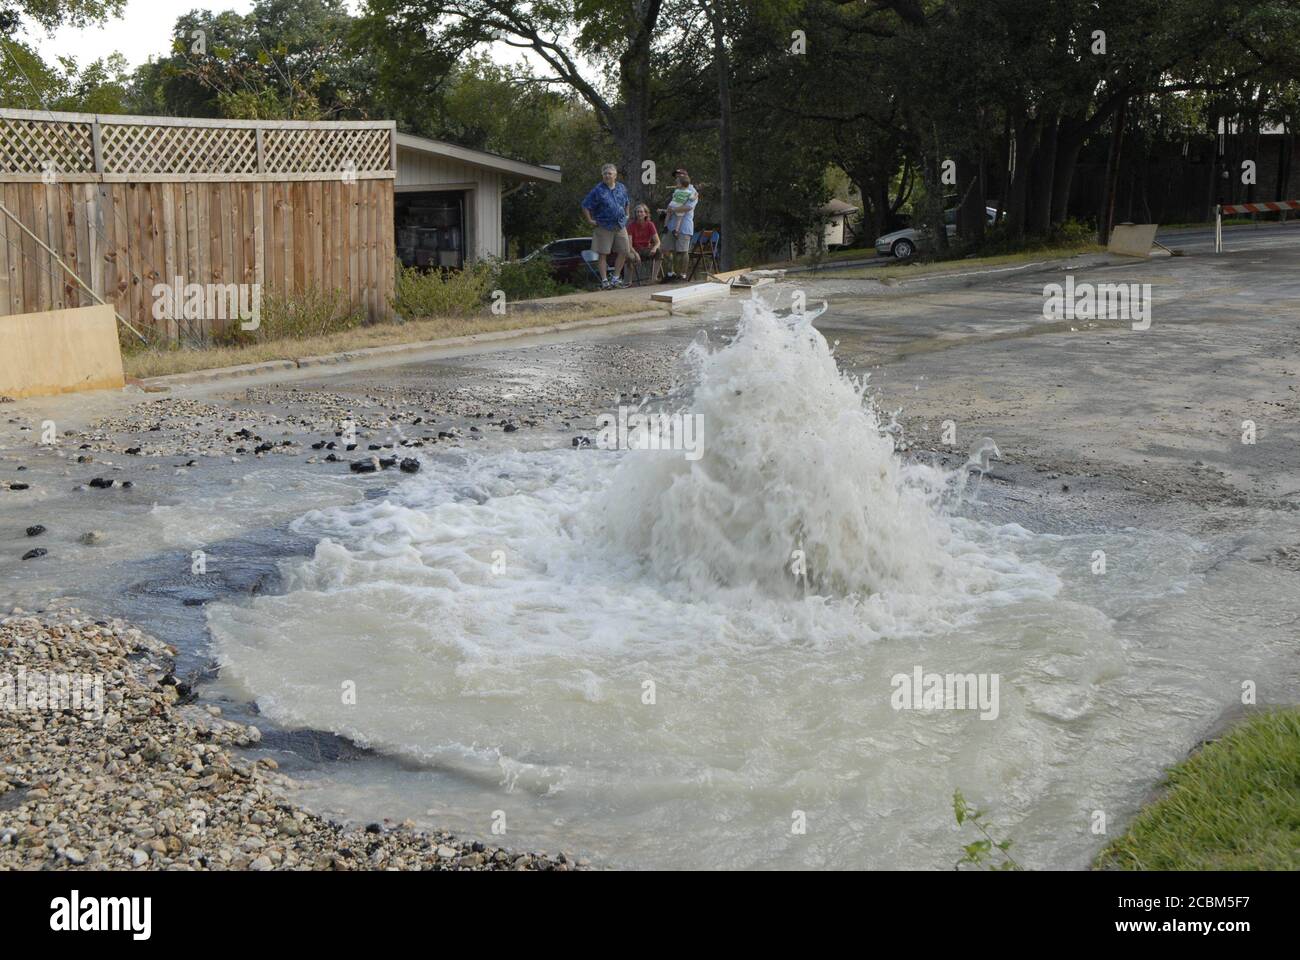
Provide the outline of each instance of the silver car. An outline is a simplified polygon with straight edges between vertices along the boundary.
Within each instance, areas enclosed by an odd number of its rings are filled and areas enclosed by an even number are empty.
[[[900,260],[905,260],[914,256],[921,242],[918,232],[915,228],[909,227],[883,235],[875,241],[876,252],[880,255],[888,255]],[[944,211],[945,227],[948,237],[952,238],[956,233],[956,226],[955,222],[956,212],[955,208]],[[987,224],[991,225],[995,222],[997,214],[996,208],[986,207]]]

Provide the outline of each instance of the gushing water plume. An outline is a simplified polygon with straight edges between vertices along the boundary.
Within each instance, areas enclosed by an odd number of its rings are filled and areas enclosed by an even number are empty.
[[[769,304],[757,299],[746,302],[735,339],[716,351],[698,342],[687,352],[695,383],[689,413],[703,417],[702,456],[693,462],[664,451],[630,450],[604,495],[605,534],[611,542],[638,555],[657,577],[702,589],[754,586],[786,596],[799,593],[801,561],[807,572],[806,589],[825,595],[862,597],[885,592],[919,593],[938,589],[955,561],[945,546],[951,535],[937,503],[944,479],[936,469],[902,463],[866,391],[866,382],[840,372],[829,344],[806,315],[778,316]]]

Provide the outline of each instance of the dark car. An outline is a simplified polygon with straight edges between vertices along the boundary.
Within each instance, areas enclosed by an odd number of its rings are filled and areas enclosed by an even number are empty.
[[[559,282],[566,283],[581,284],[590,279],[591,275],[581,256],[582,251],[591,249],[592,243],[591,236],[586,237],[559,239],[545,245],[524,258],[524,263],[543,256],[549,260],[552,276]]]

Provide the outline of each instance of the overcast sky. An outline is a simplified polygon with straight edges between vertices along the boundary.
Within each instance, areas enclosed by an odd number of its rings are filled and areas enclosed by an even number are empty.
[[[49,36],[39,27],[29,27],[27,37],[46,59],[70,54],[83,64],[116,52],[122,53],[133,67],[148,61],[150,56],[158,56],[169,50],[172,29],[178,16],[192,9],[234,10],[242,14],[249,12],[253,5],[252,0],[218,0],[208,3],[183,0],[127,0],[122,18],[83,28],[63,27]]]
[[[46,59],[71,53],[81,65],[120,51],[133,68],[169,50],[174,25],[178,16],[193,9],[221,11],[230,10],[246,15],[252,8],[254,0],[128,0],[121,18],[85,28],[61,28],[48,36],[40,27],[29,26],[27,37]],[[494,44],[491,57],[499,63],[518,62],[526,58],[518,51],[504,44]],[[348,9],[356,15],[361,6],[360,0],[349,0]]]

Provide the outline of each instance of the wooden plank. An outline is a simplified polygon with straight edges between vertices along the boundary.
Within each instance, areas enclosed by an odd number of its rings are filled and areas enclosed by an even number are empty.
[[[68,278],[66,272],[58,261],[62,253],[63,242],[62,235],[60,188],[54,184],[45,184],[44,189],[44,200],[46,215],[46,220],[44,240],[56,254],[45,253],[48,270],[46,274],[49,286],[50,309],[62,309],[64,301],[63,285]]]
[[[172,190],[172,213],[174,236],[175,274],[181,277],[182,285],[189,282],[188,238],[187,211],[183,184],[176,184]],[[179,322],[179,311],[177,317]]]
[[[290,194],[293,199],[292,212],[293,216],[291,229],[286,223],[287,233],[294,241],[293,279],[292,288],[293,292],[302,292],[306,287],[307,263],[310,252],[310,241],[306,234],[307,226],[307,214],[306,187],[301,183],[293,183],[290,187]]]
[[[52,310],[52,286],[51,271],[52,263],[48,255],[36,241],[32,241],[32,254],[36,261],[36,270],[35,305],[30,308],[34,311],[45,312]],[[41,242],[49,243],[49,230],[47,214],[47,202],[46,185],[41,183],[31,185],[32,213],[30,219],[24,218],[31,230]]]
[[[39,255],[43,257],[36,242],[24,232],[20,242],[20,253],[22,257],[23,293],[20,309],[14,312],[37,312],[39,301],[38,289],[43,272]],[[35,208],[33,188],[27,184],[16,185],[18,189],[18,205],[10,208],[16,210],[19,221],[35,233],[34,212]]]
[[[86,210],[77,201],[77,196],[82,191],[68,182],[60,187],[59,196],[64,214],[64,259],[82,279],[83,284],[90,284],[90,277],[86,277],[87,257],[86,226]],[[64,279],[64,308],[88,307],[92,302],[80,284],[65,274]]]
[[[370,244],[372,235],[371,214],[371,193],[364,185],[358,184],[359,196],[359,269],[360,301],[368,321],[372,315],[372,290],[373,280],[370,256]]]
[[[350,183],[346,192],[347,206],[347,273],[349,302],[359,306],[361,298],[360,267],[360,248],[361,238],[359,221],[360,201],[360,185]]]
[[[663,302],[673,305],[680,305],[686,302],[692,302],[728,296],[730,288],[725,284],[715,283],[705,283],[659,291],[651,294],[651,301]]]
[[[294,268],[297,255],[297,245],[294,232],[294,193],[292,184],[282,182],[278,187],[280,202],[280,211],[277,224],[278,234],[276,241],[282,253],[280,277],[280,293],[286,295],[294,290],[295,277]]]
[[[173,285],[179,273],[177,258],[175,192],[174,184],[161,184],[163,232],[163,265],[161,282],[169,286]],[[177,305],[173,304],[166,325],[166,335],[168,342],[175,342],[178,338]]]
[[[186,254],[187,271],[185,275],[187,282],[200,282],[203,275],[199,241],[201,216],[197,185],[185,183],[183,193],[185,210]]]
[[[17,231],[16,237],[11,233],[11,238],[14,242],[10,244],[10,313],[15,314],[25,312],[25,287],[27,283],[27,274],[33,266],[24,256],[24,244],[27,240],[18,226],[10,221],[11,231]],[[6,198],[6,207],[21,220],[21,190],[27,189],[19,184],[5,184]]]
[[[121,283],[122,273],[119,248],[121,233],[121,226],[117,213],[118,194],[123,188],[119,186],[97,185],[95,189],[97,201],[96,220],[103,229],[105,237],[103,255],[103,295],[108,303],[112,304],[116,312],[125,317],[126,312],[123,308]]]
[[[15,273],[13,260],[15,255],[12,250],[11,237],[21,232],[4,213],[0,212],[0,316],[11,314],[11,286]],[[0,184],[0,202],[8,209],[7,197],[4,184]]]
[[[379,275],[379,249],[378,245],[379,223],[379,208],[378,195],[372,184],[367,183],[368,205],[367,244],[367,270],[369,285],[369,301],[368,318],[373,322],[380,318],[379,292],[383,284]]]
[[[228,182],[220,185],[220,194],[223,211],[220,223],[222,256],[222,284],[239,283],[242,278],[240,274],[237,259],[242,248],[237,239],[238,235],[237,214],[239,205],[236,198],[237,185]],[[230,330],[238,326],[227,304],[223,311],[227,315],[221,319],[225,329]]]
[[[222,211],[219,184],[209,184],[201,188],[207,197],[205,232],[200,241],[208,247],[207,268],[202,282],[206,283],[220,282],[222,278],[221,223]]]
[[[136,218],[136,192],[134,187],[127,183],[115,188],[116,194],[114,208],[118,223],[117,252],[118,285],[120,293],[119,313],[130,322],[135,323],[133,301],[138,284],[135,279],[138,251],[135,244],[134,233]]]
[[[349,184],[340,181],[329,185],[330,198],[327,209],[327,239],[331,255],[329,290],[341,292],[346,297],[345,254],[344,225],[346,221],[346,200]]]
[[[251,189],[252,199],[252,260],[254,273],[252,279],[259,297],[265,295],[267,279],[266,269],[265,226],[266,221],[265,210],[268,188],[262,184],[257,184]]]
[[[221,193],[221,184],[206,184],[206,191],[208,195],[207,244],[209,250],[208,269],[205,283],[224,283],[222,240],[222,225],[223,213]],[[224,332],[224,326],[216,316],[204,316],[204,328],[209,338],[217,336]]]
[[[153,306],[156,299],[154,289],[157,285],[171,282],[166,268],[167,264],[165,226],[165,214],[164,183],[150,184],[145,198],[149,204],[148,231],[148,239],[150,252],[146,296],[150,320],[153,320]],[[173,311],[171,320],[154,321],[159,334],[170,338],[175,323]]]
[[[258,185],[235,185],[240,204],[240,235],[237,242],[242,243],[241,264],[241,283],[248,285],[255,284],[257,275],[255,252],[256,247],[255,236],[255,226],[256,214],[260,209]]]
[[[82,278],[92,291],[96,291],[96,253],[99,239],[94,227],[93,212],[87,202],[88,185],[69,185],[74,213],[74,227],[75,239],[80,255],[78,270]],[[82,306],[91,306],[98,302],[93,296],[80,289],[76,303]]]
[[[380,310],[384,319],[391,319],[392,313],[391,299],[394,293],[396,261],[395,245],[394,196],[391,183],[379,183],[374,186],[380,196],[382,217],[381,235],[379,239],[381,259],[383,266],[383,283],[380,293]]]
[[[308,183],[306,190],[308,197],[308,228],[311,245],[311,258],[309,262],[309,273],[308,286],[319,289],[324,287],[325,271],[325,262],[324,245],[322,233],[323,195],[323,184],[319,182]]]
[[[85,390],[121,388],[124,384],[116,321],[109,306],[94,307],[10,316],[0,319],[0,342],[6,346],[0,353],[0,382],[6,392],[17,398],[47,395]]]
[[[279,235],[278,224],[282,222],[281,194],[277,184],[268,184],[263,187],[266,206],[264,214],[264,260],[265,264],[264,277],[266,285],[264,296],[273,290],[281,290],[283,285],[283,244],[277,239]]]
[[[126,206],[128,217],[128,232],[127,243],[130,254],[130,310],[125,317],[140,330],[142,323],[153,326],[152,317],[146,307],[147,301],[144,286],[148,269],[147,256],[144,248],[145,222],[147,214],[147,204],[144,194],[146,188],[142,185],[128,185],[130,190],[128,202]]]
[[[91,305],[102,301],[108,302],[103,289],[104,279],[104,253],[103,238],[98,218],[97,188],[91,184],[84,184],[77,187],[80,194],[80,203],[86,231],[86,281],[99,299],[88,297],[82,302]]]

